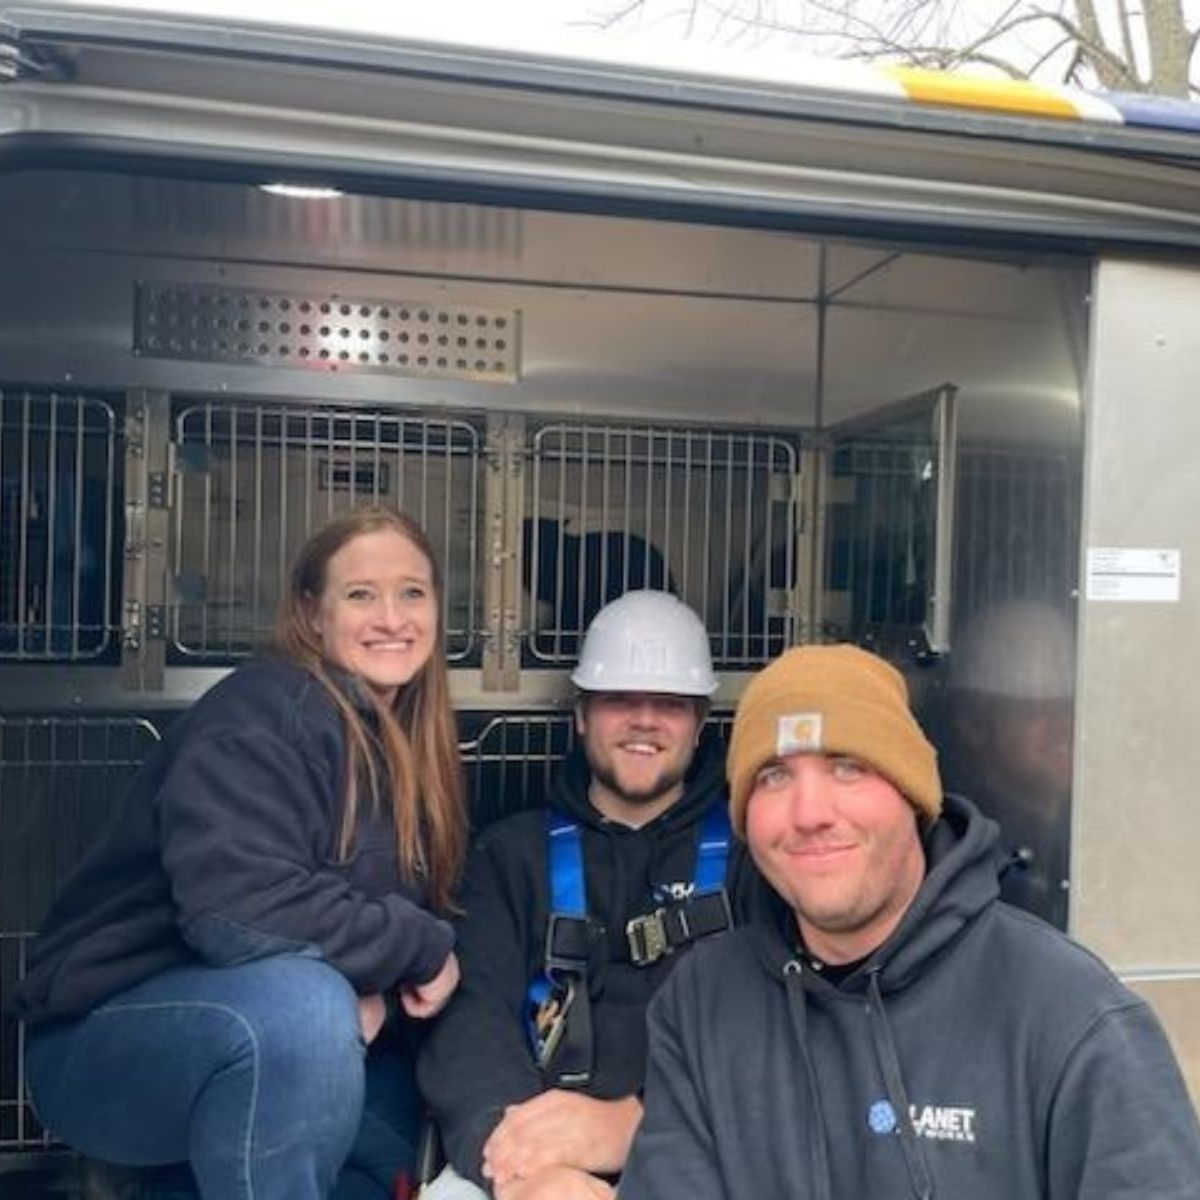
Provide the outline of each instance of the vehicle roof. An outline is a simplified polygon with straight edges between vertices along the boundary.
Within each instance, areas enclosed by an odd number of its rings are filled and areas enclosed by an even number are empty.
[[[404,12],[376,4],[306,5],[299,0],[246,2],[242,0],[145,0],[122,3],[4,3],[0,0],[0,20],[27,37],[67,37],[194,50],[406,70],[435,74],[464,73],[477,81],[603,92],[755,110],[789,108],[863,120],[899,119],[908,126],[947,125],[951,131],[987,132],[986,118],[1021,119],[1024,136],[1049,142],[1121,131],[1181,137],[1180,153],[1200,152],[1200,103],[1145,94],[1094,92],[1033,82],[880,64],[818,59],[758,46],[741,54],[727,46],[682,41],[668,45],[532,29],[505,45],[484,45],[465,30],[460,41],[434,40]]]

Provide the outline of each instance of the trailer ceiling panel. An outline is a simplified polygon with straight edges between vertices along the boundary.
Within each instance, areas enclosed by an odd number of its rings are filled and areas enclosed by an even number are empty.
[[[968,432],[986,423],[1067,444],[1075,437],[1080,387],[1080,329],[1088,266],[1079,260],[996,256],[982,261],[894,246],[817,239],[790,232],[355,196],[317,203],[267,195],[247,186],[85,172],[37,171],[0,177],[0,252],[17,286],[0,293],[0,350],[11,377],[51,385],[70,382],[351,401],[360,404],[428,403],[478,410],[498,405],[523,411],[638,416],[652,409],[665,418],[811,425],[839,421],[948,378],[963,390]],[[243,352],[151,346],[134,317],[150,286],[189,295],[313,300],[354,308],[356,322],[313,322],[273,310],[253,316],[270,327]],[[424,304],[431,313],[502,313],[519,332],[519,359],[477,365],[398,363],[390,324],[387,346],[358,320],[364,297],[374,310]],[[358,361],[366,351],[388,353],[388,364]]]

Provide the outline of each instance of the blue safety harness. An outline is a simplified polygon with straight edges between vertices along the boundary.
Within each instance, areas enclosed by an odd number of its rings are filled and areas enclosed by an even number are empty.
[[[587,979],[589,968],[604,954],[608,932],[588,917],[581,825],[550,809],[547,814],[547,849],[550,903],[543,971],[532,981],[528,994],[527,1028],[536,1059],[557,1086],[581,1087],[591,1078],[592,1038]],[[731,833],[726,803],[718,802],[709,809],[701,824],[694,878],[688,893],[626,923],[630,962],[637,967],[647,966],[702,937],[724,931],[733,924],[725,882]]]

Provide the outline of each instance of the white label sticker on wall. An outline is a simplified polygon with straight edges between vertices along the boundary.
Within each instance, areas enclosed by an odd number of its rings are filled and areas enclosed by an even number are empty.
[[[1180,599],[1181,552],[1176,549],[1104,548],[1088,548],[1086,594],[1089,601],[1142,602],[1176,602]]]

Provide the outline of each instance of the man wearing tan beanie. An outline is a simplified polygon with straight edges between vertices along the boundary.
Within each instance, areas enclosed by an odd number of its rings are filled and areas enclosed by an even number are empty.
[[[744,1197],[911,1197],[915,1200],[1196,1200],[1200,1195],[1200,1128],[1168,1045],[1150,1009],[1090,954],[1047,924],[998,901],[999,829],[966,800],[942,793],[935,752],[910,712],[904,678],[882,659],[850,645],[789,650],[752,680],[738,708],[728,759],[732,825],[781,900],[777,921],[746,927],[701,948],[678,968],[652,1003],[644,1117],[620,1186],[621,1200],[740,1200]]]

